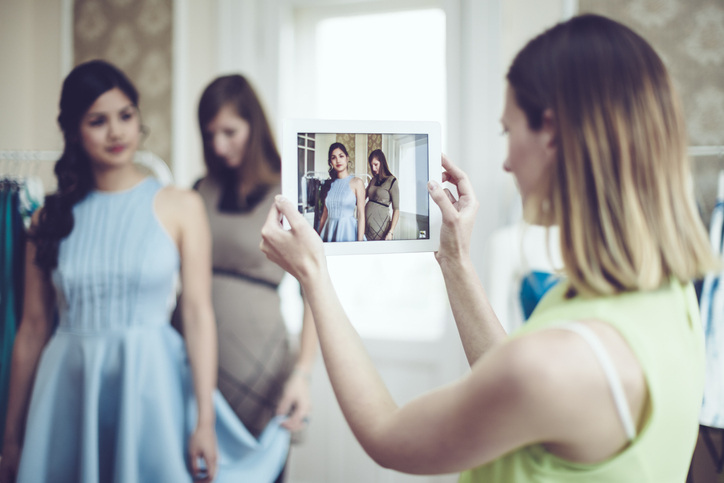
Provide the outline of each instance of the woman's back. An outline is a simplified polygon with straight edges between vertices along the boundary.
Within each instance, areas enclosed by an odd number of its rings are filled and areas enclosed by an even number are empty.
[[[681,482],[685,480],[696,438],[697,422],[703,385],[704,348],[696,298],[691,285],[673,281],[657,291],[629,293],[610,297],[564,299],[565,284],[555,288],[542,300],[529,321],[513,337],[520,337],[541,330],[553,328],[569,321],[585,319],[598,320],[608,324],[622,335],[641,365],[648,390],[648,397],[635,438],[621,452],[602,463],[592,464],[575,463],[556,456],[538,444],[514,451],[496,461],[464,473],[460,482],[498,481],[503,482],[625,482]]]

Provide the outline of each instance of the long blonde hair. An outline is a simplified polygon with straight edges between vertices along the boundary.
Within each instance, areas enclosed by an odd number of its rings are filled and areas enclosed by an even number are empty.
[[[536,218],[547,225],[560,225],[561,249],[571,294],[608,295],[627,291],[656,289],[672,276],[683,282],[700,277],[717,265],[694,203],[689,162],[686,152],[687,139],[681,108],[668,74],[660,58],[646,41],[627,27],[601,16],[583,15],[557,25],[529,42],[514,59],[507,76],[518,104],[525,113],[532,130],[541,129],[544,110],[552,110],[557,129],[558,158],[543,189],[543,202]]]

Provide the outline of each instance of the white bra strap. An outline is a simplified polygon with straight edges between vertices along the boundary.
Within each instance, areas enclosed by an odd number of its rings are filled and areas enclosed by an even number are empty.
[[[599,362],[603,370],[608,381],[617,410],[627,437],[629,441],[633,440],[637,434],[631,413],[620,378],[606,350],[595,332],[583,324],[576,322],[571,322],[555,327],[572,331],[578,334],[588,343]]]

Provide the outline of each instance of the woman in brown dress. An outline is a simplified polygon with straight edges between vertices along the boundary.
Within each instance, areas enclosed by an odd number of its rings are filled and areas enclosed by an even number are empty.
[[[366,220],[366,240],[392,240],[395,227],[399,219],[399,187],[396,177],[392,175],[387,163],[386,158],[382,150],[376,149],[369,154],[368,162],[373,177],[366,188],[368,201],[365,208]],[[390,205],[392,209],[392,215],[390,218]]]
[[[252,434],[258,436],[272,417],[278,414],[290,416],[284,425],[293,432],[304,429],[310,410],[309,380],[316,353],[317,338],[310,311],[305,307],[298,352],[290,342],[280,307],[280,298],[277,289],[285,272],[266,258],[259,248],[261,227],[276,195],[280,193],[280,157],[262,106],[250,83],[241,74],[218,77],[206,87],[199,102],[198,117],[202,137],[207,175],[194,184],[205,203],[212,234],[213,268],[212,299],[218,327],[219,351],[219,371],[218,384],[220,391]]]

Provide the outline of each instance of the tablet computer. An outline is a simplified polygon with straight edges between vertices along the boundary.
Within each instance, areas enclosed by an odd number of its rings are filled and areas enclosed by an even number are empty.
[[[325,253],[329,255],[434,251],[438,249],[441,220],[440,211],[429,195],[427,184],[430,179],[441,183],[441,144],[439,123],[423,121],[368,121],[293,119],[284,121],[282,137],[282,195],[296,202],[299,210],[324,241]]]

